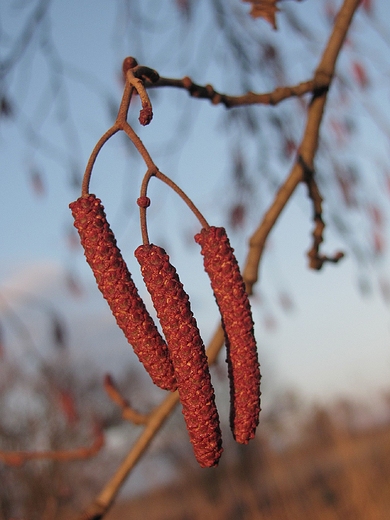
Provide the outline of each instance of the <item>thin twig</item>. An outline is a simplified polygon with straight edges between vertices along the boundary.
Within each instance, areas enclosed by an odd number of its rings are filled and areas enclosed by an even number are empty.
[[[146,67],[140,67],[134,59],[130,57],[124,60],[124,67],[128,60],[132,60],[131,65],[135,68],[125,69],[125,86],[115,123],[104,133],[95,146],[89,158],[84,174],[82,184],[82,196],[89,194],[89,188],[93,167],[99,153],[108,140],[119,131],[124,131],[136,148],[147,165],[148,169],[157,169],[149,153],[139,137],[127,121],[128,112],[131,100],[134,90],[139,94],[143,106],[140,117],[142,124],[146,124],[151,121],[152,113],[152,107],[143,82],[137,75],[147,78],[152,81],[156,79],[156,72]]]
[[[188,77],[178,79],[161,77],[158,81],[153,84],[147,82],[145,86],[148,88],[161,87],[172,87],[187,90],[192,97],[200,99],[208,99],[215,105],[221,104],[228,108],[257,104],[270,105],[275,105],[286,99],[293,97],[300,97],[307,93],[311,93],[327,86],[326,79],[324,84],[311,80],[291,86],[279,87],[268,93],[255,93],[250,91],[243,95],[235,96],[219,93],[210,85],[203,86],[195,83]]]
[[[138,425],[141,424],[146,424],[148,418],[148,414],[142,414],[138,412],[130,406],[129,402],[121,395],[114,382],[112,377],[108,373],[104,380],[104,387],[108,396],[109,396],[112,401],[120,407],[122,411],[122,418]]]
[[[172,189],[176,192],[198,219],[203,228],[208,229],[209,225],[202,213],[199,210],[192,201],[178,185],[168,177],[160,171],[158,170],[155,175],[155,176],[169,186]]]
[[[120,130],[120,127],[116,122],[111,128],[106,131],[96,144],[89,158],[85,171],[83,178],[82,185],[82,195],[87,195],[89,192],[89,188],[91,176],[94,164],[100,151],[105,143],[114,135]]]
[[[10,465],[19,466],[30,460],[47,460],[64,461],[79,460],[89,458],[97,454],[104,445],[104,438],[102,430],[100,428],[96,428],[96,436],[94,442],[90,447],[82,447],[69,450],[47,451],[0,451],[0,460],[4,463]]]
[[[312,233],[313,239],[313,244],[307,255],[309,259],[309,267],[316,270],[320,270],[324,263],[328,262],[332,263],[336,263],[344,257],[344,253],[338,252],[333,256],[331,257],[319,254],[320,245],[323,241],[323,233],[325,226],[322,215],[322,203],[323,199],[315,178],[315,172],[306,165],[300,155],[298,159],[301,162],[304,176],[303,181],[307,185],[309,198],[311,199],[313,206],[313,214],[314,228]]]
[[[159,77],[158,73],[152,69],[145,67],[136,66],[135,68],[131,68],[126,71],[126,79],[127,83],[133,86],[137,92],[141,100],[142,108],[140,112],[139,121],[143,126],[148,125],[151,121],[153,117],[152,105],[144,85],[145,79],[148,79],[153,82],[157,81]]]
[[[147,225],[146,210],[150,203],[150,201],[147,196],[147,190],[149,182],[152,177],[156,177],[167,185],[176,193],[180,196],[180,197],[194,214],[199,221],[202,227],[206,229],[210,226],[209,225],[205,218],[193,202],[179,186],[172,180],[155,167],[148,170],[145,174],[141,184],[140,197],[137,202],[140,207],[140,224],[143,243],[144,245],[149,244],[149,239]],[[145,206],[144,201],[148,201]]]
[[[323,85],[328,81],[328,86],[318,90],[313,94],[308,112],[305,131],[298,152],[306,165],[312,169],[315,155],[318,145],[319,132],[327,97],[327,93],[334,74],[337,58],[356,10],[360,4],[360,0],[345,0],[336,18],[332,33],[315,73],[315,84]],[[261,223],[252,236],[249,242],[249,250],[243,275],[249,294],[253,292],[253,286],[258,279],[259,266],[267,237],[298,185],[304,179],[304,173],[301,161],[297,158],[287,178],[278,191],[271,205],[265,214]]]

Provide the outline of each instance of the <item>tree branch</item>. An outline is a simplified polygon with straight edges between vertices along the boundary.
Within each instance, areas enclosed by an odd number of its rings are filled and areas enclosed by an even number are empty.
[[[149,415],[143,430],[127,455],[115,473],[105,486],[101,492],[86,510],[76,519],[81,520],[101,520],[111,506],[125,481],[134,467],[140,459],[162,426],[179,402],[178,392],[177,391],[168,395]],[[209,364],[214,363],[224,343],[224,334],[221,326],[219,326],[209,344],[207,349],[207,353]]]
[[[108,395],[112,401],[120,407],[122,411],[122,415],[123,419],[127,420],[136,424],[146,424],[148,420],[148,415],[139,413],[131,407],[128,401],[121,395],[114,382],[111,376],[107,374],[104,380],[104,387]]]
[[[148,88],[161,87],[172,87],[187,90],[191,96],[200,99],[208,99],[215,105],[222,104],[227,108],[256,104],[271,105],[275,105],[288,98],[300,96],[328,86],[325,78],[325,84],[317,83],[313,80],[306,81],[293,86],[277,87],[274,91],[267,93],[259,93],[249,92],[240,96],[233,96],[217,92],[211,85],[202,86],[195,83],[188,76],[181,79],[177,79],[160,77],[158,81],[153,84],[148,82],[145,86]]]
[[[354,14],[360,3],[360,0],[345,0],[336,18],[332,33],[315,73],[314,82],[319,85],[324,85],[324,79],[328,80],[328,87],[314,91],[308,111],[305,131],[299,147],[298,153],[309,169],[313,170],[313,164],[318,145],[319,133],[328,91],[334,74],[337,58],[351,23]],[[290,199],[299,183],[304,180],[304,171],[301,161],[297,158],[287,178],[278,191],[271,205],[259,226],[251,237],[249,244],[249,250],[243,275],[247,285],[248,294],[252,294],[253,286],[258,279],[259,266],[267,237],[287,203]]]
[[[64,461],[79,460],[89,458],[97,454],[104,445],[104,438],[102,430],[100,428],[96,428],[95,439],[93,443],[90,447],[82,447],[69,450],[47,451],[8,451],[10,452],[0,451],[0,460],[9,465],[19,466],[30,460],[47,459],[58,461]]]
[[[303,182],[307,185],[309,198],[312,200],[313,206],[313,218],[315,226],[312,233],[313,239],[313,243],[311,248],[307,254],[310,268],[317,270],[320,270],[325,262],[329,262],[336,263],[344,257],[344,253],[340,252],[337,253],[332,257],[319,254],[320,245],[323,241],[323,233],[325,226],[322,216],[322,198],[315,177],[315,172],[307,167],[300,155],[298,159],[301,162],[304,174]]]

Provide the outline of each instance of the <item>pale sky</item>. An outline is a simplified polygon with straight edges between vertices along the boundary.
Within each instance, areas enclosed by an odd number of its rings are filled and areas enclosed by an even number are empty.
[[[128,352],[126,340],[116,328],[107,306],[94,286],[92,276],[81,252],[70,252],[66,242],[67,230],[73,225],[68,205],[79,194],[70,188],[66,173],[74,166],[82,170],[94,144],[114,120],[105,107],[97,106],[99,99],[77,80],[74,68],[67,69],[66,91],[47,82],[46,63],[56,63],[56,55],[50,55],[47,62],[38,51],[32,62],[28,55],[22,60],[23,72],[19,69],[12,74],[10,99],[15,96],[21,109],[14,120],[0,120],[0,219],[3,224],[0,231],[0,290],[7,303],[0,304],[0,317],[9,337],[17,341],[7,321],[7,305],[22,316],[32,328],[40,312],[26,304],[25,294],[50,302],[57,311],[63,313],[71,334],[70,351],[76,358],[91,359],[101,372],[111,371],[120,373]],[[265,255],[257,291],[266,295],[266,311],[257,298],[252,302],[263,375],[263,401],[270,394],[292,387],[310,399],[329,399],[340,394],[367,396],[390,387],[390,313],[377,290],[363,299],[357,288],[357,269],[351,254],[337,266],[327,265],[320,273],[308,270],[305,253],[310,246],[311,210],[304,189],[299,189],[272,233],[269,249]],[[114,3],[53,0],[51,34],[57,50],[65,63],[89,72],[88,81],[98,78],[98,88],[109,92],[117,107],[121,97],[119,72],[122,58],[129,54],[140,55],[156,68],[161,61],[161,74],[181,77],[194,74],[193,64],[183,62],[179,54],[167,58],[167,48],[151,46],[146,35],[131,48],[128,40],[120,39],[121,28]],[[162,103],[150,128],[139,130],[145,143],[156,151],[157,163],[163,172],[174,177],[181,171],[181,185],[213,225],[224,225],[213,206],[219,197],[218,182],[227,169],[226,143],[218,135],[218,122],[223,110],[200,101],[197,110],[188,102],[188,108],[195,123],[180,152],[161,149],[169,132],[178,127],[179,114]],[[197,245],[189,246],[182,225],[186,218],[195,235],[198,223],[180,201],[164,187],[153,182],[151,188],[150,231],[153,241],[168,248],[192,302],[193,309],[206,341],[216,324],[217,313]],[[141,240],[134,202],[145,167],[131,156],[122,136],[116,136],[99,156],[90,189],[101,197],[123,253],[137,281],[141,285],[133,252]],[[53,104],[42,127],[51,144],[44,154],[36,154],[25,137],[33,135],[27,120],[33,116],[39,122],[44,112],[40,103],[56,94],[63,104],[58,111]],[[65,271],[71,267],[82,278],[88,291],[78,300],[71,299],[63,280]],[[34,168],[41,172],[45,189],[41,197],[31,189],[31,172]],[[340,239],[327,231],[323,250],[330,253],[345,247]],[[276,299],[282,290],[291,294],[294,304],[291,312],[283,312]],[[230,239],[241,264],[245,258],[244,245],[249,236]],[[269,312],[277,319],[277,329],[268,331],[263,320]],[[205,70],[199,76],[218,82],[218,70]],[[16,14],[8,17],[7,31],[20,23]],[[158,92],[158,98],[179,99],[179,93]],[[63,121],[67,102],[72,110],[72,121]],[[38,343],[44,345],[44,333],[34,329]],[[379,269],[389,276],[389,269],[384,260]],[[174,16],[170,2],[168,10],[158,16]],[[72,124],[79,128],[79,138],[71,132]],[[56,157],[62,155],[66,158],[61,167]],[[20,351],[16,349],[7,355],[18,357]],[[272,31],[264,22],[263,31]],[[180,99],[188,99],[181,92]]]

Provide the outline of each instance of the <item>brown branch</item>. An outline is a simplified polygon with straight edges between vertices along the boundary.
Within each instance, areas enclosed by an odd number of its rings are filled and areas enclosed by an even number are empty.
[[[111,376],[107,374],[104,380],[104,387],[110,399],[122,409],[122,415],[123,419],[130,421],[137,425],[142,424],[146,424],[148,419],[148,415],[139,413],[131,407],[128,401],[121,395],[114,382]]]
[[[105,486],[101,492],[91,504],[78,518],[78,520],[98,520],[102,519],[112,505],[124,482],[166,420],[179,402],[178,392],[171,393],[149,414],[148,419],[140,435],[123,461],[115,473]],[[214,363],[224,343],[224,334],[222,328],[219,326],[208,346],[207,353],[209,364]]]
[[[123,93],[116,120],[110,129],[108,129],[97,142],[89,158],[84,174],[82,184],[82,195],[86,196],[89,192],[89,187],[93,168],[96,160],[102,148],[111,137],[120,131],[125,132],[140,154],[149,169],[153,170],[157,169],[149,153],[139,137],[127,121],[127,117],[133,92],[136,90],[141,99],[142,105],[142,109],[140,113],[140,120],[141,124],[148,124],[152,117],[152,107],[148,96],[144,86],[144,81],[139,78],[147,79],[153,83],[158,77],[157,72],[150,68],[138,65],[136,60],[131,57],[126,57],[123,63],[123,70],[125,81],[125,87]]]
[[[81,447],[69,450],[47,451],[39,451],[35,452],[31,451],[8,451],[10,452],[0,451],[0,459],[4,464],[16,466],[20,466],[30,460],[38,460],[47,459],[64,462],[74,460],[79,460],[89,458],[97,454],[104,445],[104,437],[101,428],[95,428],[96,432],[95,435],[95,439],[93,443],[90,447]]]
[[[336,18],[332,33],[315,73],[314,80],[317,85],[323,85],[328,81],[328,88],[317,89],[314,93],[309,107],[304,134],[299,147],[299,154],[308,168],[313,169],[313,164],[318,145],[319,133],[327,97],[327,93],[333,77],[338,56],[355,12],[361,0],[345,0]],[[247,285],[247,289],[250,295],[258,278],[259,266],[267,237],[287,203],[290,199],[299,183],[304,180],[304,173],[301,161],[297,159],[285,181],[278,191],[271,205],[259,226],[251,237],[249,244],[249,250],[243,275]]]
[[[153,115],[152,106],[144,84],[146,79],[154,83],[160,78],[157,72],[147,67],[135,65],[135,67],[131,67],[125,71],[126,80],[128,84],[133,86],[137,92],[141,100],[142,108],[140,112],[139,121],[144,127],[151,122]],[[134,58],[129,57],[135,61]]]
[[[311,248],[307,254],[309,259],[309,267],[316,270],[320,270],[325,262],[329,262],[336,263],[344,257],[344,253],[338,252],[332,257],[319,254],[320,245],[323,241],[323,233],[325,226],[322,216],[322,203],[323,199],[320,193],[319,188],[315,179],[315,172],[306,165],[300,155],[298,159],[301,163],[304,177],[303,181],[307,185],[309,198],[310,198],[313,204],[313,218],[315,226],[312,233],[313,239],[313,243]]]
[[[159,179],[171,188],[174,192],[178,194],[179,196],[185,203],[199,221],[202,227],[206,229],[210,226],[209,225],[206,219],[192,201],[177,184],[159,170],[155,173],[155,177]]]
[[[243,95],[235,96],[225,94],[217,92],[211,85],[202,86],[195,83],[188,77],[181,79],[177,79],[160,77],[158,81],[153,84],[147,82],[145,86],[148,88],[157,87],[172,87],[187,90],[191,96],[200,99],[208,99],[215,105],[222,104],[227,108],[256,104],[275,105],[288,98],[301,96],[305,94],[326,88],[328,84],[326,78],[318,78],[297,84],[293,86],[278,87],[270,93],[259,93],[249,92]]]

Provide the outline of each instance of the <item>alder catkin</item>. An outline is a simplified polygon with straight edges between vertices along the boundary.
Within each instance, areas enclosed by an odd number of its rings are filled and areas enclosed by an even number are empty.
[[[221,433],[218,414],[215,403],[215,398],[210,376],[205,348],[194,317],[191,310],[188,296],[185,292],[175,269],[169,262],[169,258],[164,249],[154,245],[142,245],[136,249],[135,255],[141,267],[141,271],[147,288],[150,294],[164,333],[168,345],[170,357],[174,366],[180,399],[183,413],[196,458],[202,467],[211,467],[216,465],[222,453]]]
[[[173,390],[177,388],[173,367],[169,357],[167,346],[157,329],[140,296],[120,252],[117,246],[115,237],[107,221],[103,206],[93,193],[78,199],[69,205],[74,218],[74,224],[79,233],[86,259],[93,272],[100,290],[107,301],[118,325],[121,329],[155,384],[164,389]]]
[[[204,258],[204,267],[209,277],[216,301],[220,310],[225,335],[231,402],[230,423],[234,438],[239,443],[246,444],[255,435],[255,431],[259,421],[260,405],[260,374],[254,330],[254,325],[249,301],[238,265],[224,228],[218,227],[208,227],[195,236],[195,241],[200,244],[202,254]]]

